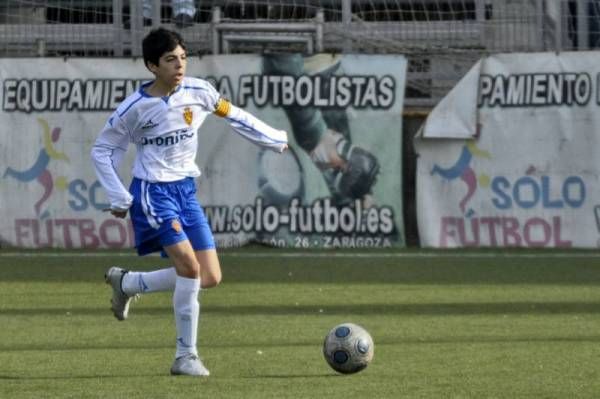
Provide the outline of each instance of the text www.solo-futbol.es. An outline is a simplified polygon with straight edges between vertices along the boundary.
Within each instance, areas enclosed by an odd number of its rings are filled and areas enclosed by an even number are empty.
[[[271,245],[293,247],[388,247],[392,245],[390,237],[396,233],[393,210],[386,206],[372,206],[365,209],[358,199],[352,205],[340,206],[333,205],[329,198],[320,199],[309,205],[301,205],[300,200],[296,198],[292,199],[287,206],[264,205],[263,199],[258,197],[253,204],[228,206],[206,206],[205,211],[211,227],[217,238],[220,233],[229,233],[223,244],[230,246],[236,246],[235,239],[231,238],[231,233],[255,233],[261,237],[260,241]]]

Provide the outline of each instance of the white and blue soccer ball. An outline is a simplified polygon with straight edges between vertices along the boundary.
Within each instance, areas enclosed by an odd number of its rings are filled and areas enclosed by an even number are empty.
[[[351,323],[344,323],[334,327],[326,336],[323,346],[323,353],[327,362],[335,371],[345,374],[350,374],[358,372],[366,368],[373,359],[374,351],[374,345],[373,340],[369,332],[359,325]]]
[[[267,150],[261,151],[258,156],[258,184],[259,194],[264,200],[265,205],[287,206],[293,198],[298,198],[301,204],[303,200],[305,188],[304,183],[304,174],[302,166],[298,157],[293,149],[290,148],[282,154]]]

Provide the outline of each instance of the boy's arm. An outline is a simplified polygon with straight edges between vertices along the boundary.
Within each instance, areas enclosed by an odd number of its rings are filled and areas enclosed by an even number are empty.
[[[133,197],[124,186],[119,177],[117,170],[122,159],[127,150],[129,139],[128,135],[125,131],[123,124],[120,118],[115,114],[109,121],[99,135],[91,151],[91,158],[99,181],[106,191],[110,203],[111,211],[126,212],[132,204]]]
[[[255,143],[281,153],[287,149],[288,145],[287,131],[275,129],[249,113],[235,106],[225,99],[222,98],[218,100],[214,114],[222,117],[226,119],[235,131],[244,137]]]

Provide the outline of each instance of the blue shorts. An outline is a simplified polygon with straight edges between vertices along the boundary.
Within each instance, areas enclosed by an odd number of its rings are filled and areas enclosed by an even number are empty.
[[[130,186],[130,192],[134,198],[130,213],[135,236],[135,245],[139,255],[144,255],[158,251],[162,251],[163,247],[168,246],[186,240],[190,241],[194,250],[215,249],[215,243],[210,227],[201,206],[196,197],[196,186],[193,178],[189,177],[178,181],[151,183],[134,178]]]

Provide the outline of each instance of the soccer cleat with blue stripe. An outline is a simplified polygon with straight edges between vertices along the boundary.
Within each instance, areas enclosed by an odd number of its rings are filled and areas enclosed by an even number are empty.
[[[187,354],[176,359],[173,364],[170,371],[172,375],[184,375],[204,377],[209,376],[210,374],[209,370],[205,367],[200,359],[196,355],[192,354]]]
[[[105,282],[110,285],[111,285],[113,292],[111,300],[111,309],[115,317],[120,321],[125,320],[128,316],[129,306],[132,299],[137,298],[137,295],[130,296],[123,292],[121,287],[123,276],[129,271],[118,267],[111,267],[105,274]]]

